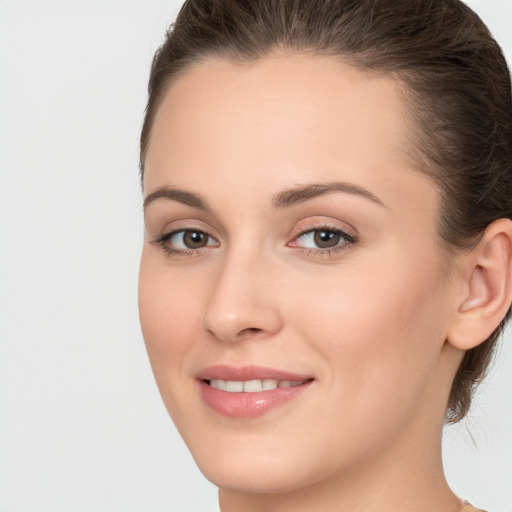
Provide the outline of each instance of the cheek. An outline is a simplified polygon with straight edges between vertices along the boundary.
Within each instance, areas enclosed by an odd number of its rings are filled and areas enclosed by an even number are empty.
[[[355,407],[366,407],[367,411],[375,407],[375,402],[382,400],[387,404],[391,392],[396,398],[396,403],[419,396],[433,373],[445,339],[446,316],[443,298],[446,294],[446,276],[440,266],[437,270],[430,265],[428,274],[420,272],[422,255],[393,254],[386,262],[385,254],[378,262],[365,261],[360,272],[347,268],[328,279],[320,279],[303,284],[306,294],[296,295],[292,313],[301,336],[309,342],[329,365],[327,376],[333,389],[356,400],[351,400]]]
[[[157,264],[150,256],[143,252],[141,263],[139,281],[139,310],[141,326],[151,364],[159,385],[161,377],[167,379],[175,375],[177,379],[181,373],[181,365],[184,360],[180,356],[188,351],[193,344],[193,340],[197,338],[194,331],[197,327],[199,311],[199,293],[197,287],[198,283],[185,279],[171,269]],[[167,372],[171,367],[173,371]]]

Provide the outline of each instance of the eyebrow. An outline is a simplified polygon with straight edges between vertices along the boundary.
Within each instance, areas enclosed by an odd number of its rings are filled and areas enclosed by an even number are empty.
[[[272,204],[275,209],[284,209],[302,203],[319,196],[337,192],[341,192],[360,196],[375,203],[385,207],[384,203],[375,195],[361,186],[350,183],[342,182],[330,182],[332,183],[310,184],[301,186],[281,192],[274,196]],[[203,211],[211,211],[208,206],[206,200],[199,195],[191,192],[164,186],[149,194],[144,200],[143,205],[144,209],[150,204],[159,199],[165,199],[175,201]]]
[[[156,190],[144,198],[143,205],[144,209],[150,204],[159,199],[165,199],[179,202],[188,206],[205,211],[209,211],[207,203],[200,195],[177,189],[173,189],[165,186]]]
[[[289,207],[309,200],[322,195],[337,192],[341,192],[360,196],[375,203],[385,207],[384,203],[375,195],[361,186],[345,182],[331,182],[323,184],[310,184],[294,188],[290,190],[283,191],[275,196],[272,202],[274,208],[281,209]]]

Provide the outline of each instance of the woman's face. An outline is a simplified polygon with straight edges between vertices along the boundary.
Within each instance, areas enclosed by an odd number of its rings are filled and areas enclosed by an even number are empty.
[[[437,234],[439,195],[433,183],[413,168],[405,152],[408,145],[408,120],[399,83],[383,76],[366,74],[331,59],[289,55],[270,57],[245,65],[219,61],[204,61],[181,76],[167,92],[156,116],[145,166],[145,239],[140,272],[140,319],[153,371],[168,410],[202,471],[218,486],[235,490],[263,492],[285,491],[345,476],[354,470],[414,450],[420,460],[424,444],[436,438],[432,431],[433,417],[441,421],[454,368],[447,363],[446,336],[452,316],[454,292],[446,253],[441,250]]]

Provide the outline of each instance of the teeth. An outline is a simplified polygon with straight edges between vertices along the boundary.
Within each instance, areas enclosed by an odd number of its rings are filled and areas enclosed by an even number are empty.
[[[243,381],[226,381],[226,391],[229,392],[241,392],[243,391],[244,383]]]
[[[210,386],[216,389],[223,390],[221,391],[226,391],[226,381],[218,379],[213,379],[211,380],[210,381]]]
[[[279,388],[285,388],[294,387],[302,384],[306,381],[296,381],[282,380],[284,381],[280,381],[278,385]]]
[[[302,384],[306,381],[296,381],[284,380],[280,381],[272,379],[241,381],[227,381],[219,379],[210,379],[210,386],[216,389],[229,392],[245,392],[250,393],[271,390],[278,388],[287,388],[297,386]]]
[[[267,379],[263,380],[263,390],[272,390],[277,388],[278,382],[277,380],[273,379]]]
[[[253,380],[249,381],[244,381],[243,384],[243,391],[251,393],[252,392],[261,392],[263,389],[263,382],[260,380]]]

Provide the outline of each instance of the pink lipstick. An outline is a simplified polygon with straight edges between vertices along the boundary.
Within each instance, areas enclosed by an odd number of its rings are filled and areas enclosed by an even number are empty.
[[[310,376],[297,374],[274,369],[256,366],[247,366],[240,368],[236,368],[223,365],[217,365],[206,368],[198,373],[196,377],[203,400],[208,407],[219,414],[229,417],[244,418],[252,418],[260,416],[272,409],[286,403],[299,395],[308,388],[314,379]]]

